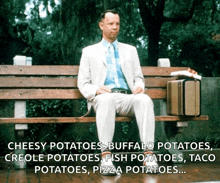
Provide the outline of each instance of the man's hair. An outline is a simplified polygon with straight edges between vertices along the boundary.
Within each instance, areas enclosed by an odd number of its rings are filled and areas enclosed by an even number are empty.
[[[100,23],[105,17],[106,13],[111,13],[120,15],[119,14],[116,10],[112,9],[108,9],[110,10],[106,10],[101,13],[100,18]]]

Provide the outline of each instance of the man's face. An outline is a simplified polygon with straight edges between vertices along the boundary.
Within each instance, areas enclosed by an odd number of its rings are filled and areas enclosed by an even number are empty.
[[[103,38],[107,41],[111,43],[115,41],[119,32],[120,26],[120,19],[118,14],[114,14],[109,12],[105,14],[105,18],[99,23],[99,26],[103,33]]]

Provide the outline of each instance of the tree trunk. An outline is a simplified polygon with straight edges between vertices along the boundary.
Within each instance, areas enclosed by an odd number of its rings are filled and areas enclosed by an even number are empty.
[[[162,25],[164,21],[163,12],[164,1],[160,1],[160,6],[161,7],[157,8],[157,12],[155,12],[154,17],[151,13],[151,12],[150,8],[147,5],[145,1],[141,0],[138,0],[139,7],[141,16],[143,23],[148,35],[148,61],[147,65],[150,66],[157,66],[157,61],[159,57],[159,48],[160,30]]]
[[[147,33],[148,31],[148,61],[147,65],[150,66],[157,66],[157,62],[159,58],[159,45],[160,33],[160,29],[159,27],[156,27],[152,28],[148,28]]]
[[[62,13],[63,9],[62,11],[63,5],[63,0],[61,0],[60,3],[60,16],[59,29],[61,33],[61,42],[60,47],[62,55],[62,59],[64,62],[65,58],[64,43],[64,33],[62,19],[63,14]]]
[[[192,18],[194,11],[196,3],[196,0],[194,0],[192,6],[189,10],[189,16],[185,17],[179,17],[173,18],[165,17],[163,14],[165,4],[165,0],[157,0],[156,4],[153,3],[153,1],[141,0],[137,0],[140,11],[140,13],[143,23],[144,26],[148,35],[148,61],[147,65],[152,66],[157,66],[157,61],[159,57],[159,49],[160,33],[161,27],[165,21],[174,22],[187,22]]]

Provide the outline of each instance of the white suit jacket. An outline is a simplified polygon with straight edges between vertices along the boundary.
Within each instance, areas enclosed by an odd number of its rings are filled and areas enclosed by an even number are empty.
[[[99,87],[104,85],[106,77],[107,72],[107,68],[105,52],[106,51],[101,42],[90,46],[83,49],[81,58],[78,76],[78,87],[83,96],[90,102],[95,98],[96,92]],[[126,80],[129,87],[131,91],[137,86],[144,88],[144,80],[137,51],[135,47],[130,45],[118,42],[118,49],[120,60],[121,68]]]

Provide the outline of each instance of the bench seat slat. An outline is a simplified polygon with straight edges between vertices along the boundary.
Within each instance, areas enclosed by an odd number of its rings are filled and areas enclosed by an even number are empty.
[[[82,99],[84,98],[78,89],[0,89],[0,100],[19,100],[38,99]],[[165,99],[166,97],[166,89],[149,89],[145,90],[146,95],[147,94],[153,99]]]
[[[69,123],[88,122],[95,122],[97,118],[93,117],[34,117],[32,118],[0,118],[0,124],[7,123],[23,124],[34,123]],[[155,119],[157,121],[203,121],[208,120],[208,116],[206,115],[202,115],[197,117],[181,116],[156,116]],[[134,118],[124,117],[116,117],[116,121],[118,122],[122,122],[126,121],[127,122],[132,120]]]

